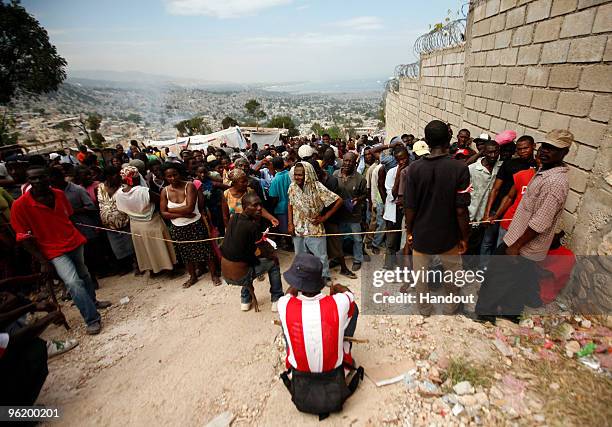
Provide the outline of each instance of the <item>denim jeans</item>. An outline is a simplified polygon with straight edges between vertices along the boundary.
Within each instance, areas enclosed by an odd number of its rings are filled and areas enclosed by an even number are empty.
[[[65,284],[74,302],[81,314],[87,325],[100,321],[101,317],[96,308],[95,303],[96,301],[95,288],[92,278],[84,262],[84,246],[82,245],[77,248],[58,257],[52,259],[51,261],[58,275]]]
[[[496,247],[498,247],[503,243],[503,239],[506,234],[508,230],[500,226],[498,232],[498,236],[497,243]]]
[[[486,227],[484,233],[480,249],[480,267],[483,268],[487,266],[490,257],[493,253],[497,247],[497,243],[498,235],[499,224],[495,223]]]
[[[376,203],[376,231],[381,231],[385,230],[385,220],[383,219],[384,209],[384,203]],[[385,233],[379,233],[375,234],[372,242],[372,246],[380,249],[383,248],[383,242],[385,238]]]
[[[255,278],[267,272],[270,284],[271,301],[274,302],[278,300],[283,294],[282,284],[279,267],[273,260],[266,258],[259,258],[259,264],[250,268],[245,276],[237,280],[224,279],[228,284],[242,286],[241,293],[241,303],[251,303],[251,296],[247,287],[252,286]]]
[[[357,234],[349,236],[353,239],[353,262],[358,263],[363,263],[364,256],[363,249],[363,234]],[[350,232],[357,233],[362,231],[361,224],[357,223],[345,223],[343,228]]]
[[[327,252],[326,238],[322,237],[294,236],[293,239],[295,255],[302,253],[310,253],[319,258],[323,266],[322,277],[329,278],[331,277],[329,269],[329,262]]]

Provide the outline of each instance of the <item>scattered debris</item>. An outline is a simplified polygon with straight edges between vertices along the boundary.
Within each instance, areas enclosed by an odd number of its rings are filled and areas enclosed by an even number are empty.
[[[230,412],[226,411],[218,415],[214,418],[207,424],[206,423],[206,427],[229,427],[234,419],[234,415]]]
[[[470,383],[469,381],[462,381],[453,386],[453,389],[457,395],[461,395],[472,394],[474,393],[474,389]]]

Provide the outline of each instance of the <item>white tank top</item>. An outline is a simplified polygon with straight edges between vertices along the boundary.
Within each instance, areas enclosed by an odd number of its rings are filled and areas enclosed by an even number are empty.
[[[194,208],[195,217],[191,218],[181,218],[171,219],[172,224],[176,226],[184,226],[193,223],[197,221],[201,218],[201,214],[199,212],[198,204],[196,199],[196,202]],[[186,200],[187,192],[187,187],[188,183],[186,183],[185,188],[185,198],[182,203],[178,203],[172,202],[169,196],[168,189],[169,185],[165,187],[168,204],[167,203],[168,208],[176,208],[185,207],[187,204]]]

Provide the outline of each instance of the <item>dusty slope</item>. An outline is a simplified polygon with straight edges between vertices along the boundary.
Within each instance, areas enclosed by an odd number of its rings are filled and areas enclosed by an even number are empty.
[[[65,411],[60,425],[165,425],[202,426],[224,410],[234,414],[234,425],[287,425],[319,425],[317,418],[297,412],[278,375],[282,368],[279,346],[280,329],[270,323],[276,316],[271,312],[266,282],[255,282],[262,312],[239,312],[239,289],[231,286],[213,287],[207,276],[191,289],[180,288],[184,278],[170,280],[162,278],[150,280],[125,276],[103,280],[98,297],[118,303],[103,313],[104,327],[102,334],[92,337],[86,336],[76,309],[65,303],[65,310],[73,329],[69,332],[54,327],[46,332],[47,337],[77,337],[81,344],[76,349],[50,362],[50,374],[39,399],[40,403],[60,406]],[[361,316],[356,335],[371,342],[354,346],[354,358],[367,367],[378,361],[414,360],[418,366],[417,376],[422,379],[439,377],[449,358],[460,356],[500,372],[492,380],[501,380],[505,370],[516,368],[520,379],[519,362],[501,356],[491,342],[492,329],[463,318],[437,316],[424,320],[419,316]],[[439,399],[423,396],[415,389],[411,390],[403,383],[377,388],[368,379],[347,403],[343,412],[330,417],[321,425],[371,425],[392,424],[427,425],[431,422],[468,423],[467,413],[484,425],[500,424],[517,415],[493,405],[494,396],[469,407],[457,418],[449,413],[454,403],[445,406]],[[540,424],[543,419],[541,401],[526,398],[527,405],[518,424]],[[281,253],[282,272],[289,266],[290,254]],[[342,282],[353,286],[359,301],[359,280]],[[121,305],[117,302],[124,296],[131,298],[129,304]]]

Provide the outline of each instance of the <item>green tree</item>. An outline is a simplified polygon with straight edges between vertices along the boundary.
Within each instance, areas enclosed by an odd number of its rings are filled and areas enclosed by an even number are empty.
[[[72,129],[73,128],[69,121],[61,121],[53,126],[53,129],[57,129],[66,132],[70,132]]]
[[[249,99],[245,104],[245,108],[249,117],[250,117],[257,121],[264,119],[267,115],[263,110],[260,103],[255,99]]]
[[[174,125],[181,136],[190,136],[202,134],[207,134],[212,133],[212,130],[202,117],[193,117],[193,118],[181,121]]]
[[[17,1],[8,2],[0,1],[0,104],[8,104],[17,92],[35,95],[56,90],[66,77],[66,60],[57,54],[57,50],[49,41],[47,32],[34,17],[29,14]]]
[[[56,90],[66,77],[65,67],[67,62],[58,54],[55,47],[50,44],[46,30],[40,26],[37,20],[22,7],[17,0],[8,2],[0,1],[0,105],[8,105],[17,93],[36,95]],[[0,145],[4,145],[16,143],[18,134],[15,130],[15,123],[10,113],[6,109],[0,119]]]
[[[223,129],[227,129],[230,127],[236,126],[239,124],[238,123],[234,118],[227,116],[222,120],[221,124]]]
[[[142,121],[142,117],[138,114],[134,113],[131,113],[126,116],[126,120],[135,123],[139,123]]]
[[[377,113],[377,117],[376,117],[379,121],[383,123],[384,126],[386,120],[385,117],[385,106],[384,101],[381,101],[379,107],[379,109]]]
[[[325,129],[317,122],[314,122],[311,126],[311,130],[315,135],[320,136],[324,133]]]
[[[0,121],[0,146],[16,144],[18,140],[18,132],[15,131],[15,125],[14,120],[11,116],[7,118],[7,112],[5,111],[1,120]]]
[[[271,118],[269,122],[267,123],[267,127],[278,128],[283,128],[288,130],[288,136],[290,137],[299,135],[299,132],[297,128],[295,123],[290,116],[276,116]]]
[[[328,133],[332,139],[338,138],[342,138],[344,136],[344,132],[337,126],[332,126],[328,128],[322,133]]]
[[[100,127],[102,119],[102,117],[97,113],[90,113],[87,118],[86,120],[86,124],[88,129],[93,131],[97,131]]]
[[[91,139],[91,143],[96,147],[101,147],[103,146],[105,141],[106,141],[102,134],[96,131],[92,131],[90,135]]]

